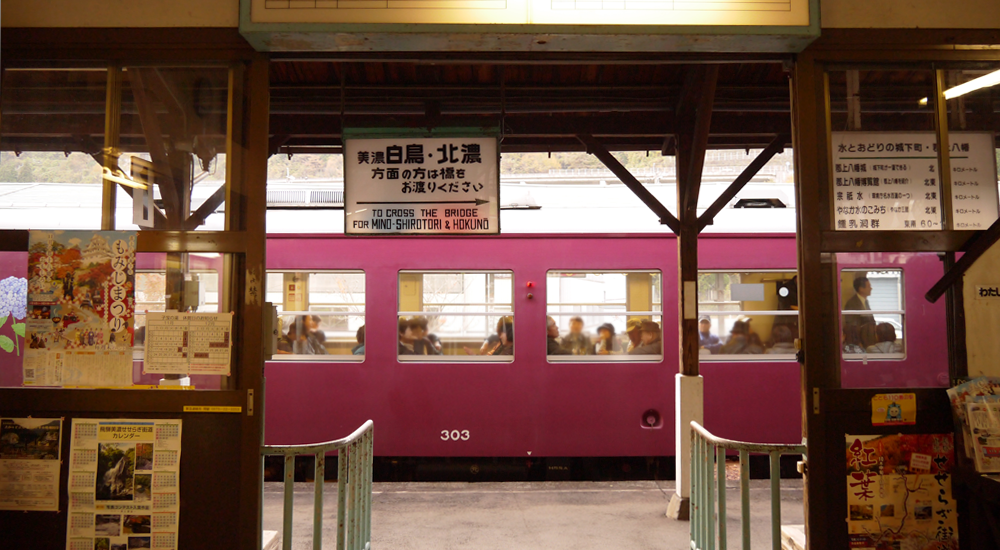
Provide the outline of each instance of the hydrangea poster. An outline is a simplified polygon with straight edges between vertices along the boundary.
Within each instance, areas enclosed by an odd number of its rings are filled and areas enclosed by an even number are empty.
[[[27,287],[28,301],[25,341],[27,349],[24,362],[24,384],[42,386],[126,386],[131,384],[131,352],[133,328],[136,236],[133,232],[50,231],[31,231],[29,236],[28,281]]]

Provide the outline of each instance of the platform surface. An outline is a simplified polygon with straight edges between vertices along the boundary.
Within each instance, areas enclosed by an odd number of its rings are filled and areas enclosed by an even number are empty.
[[[508,549],[595,550],[626,548],[637,550],[689,550],[689,523],[672,520],[664,516],[674,485],[669,481],[631,481],[625,482],[405,483],[375,483],[373,490],[372,543],[373,550],[504,550]],[[751,485],[751,540],[753,549],[770,549],[770,493],[768,480],[752,480]],[[313,483],[295,483],[293,549],[312,549]],[[782,480],[782,525],[803,523],[802,480]],[[263,529],[282,531],[282,484],[264,483]],[[336,527],[336,483],[325,484],[323,548],[335,549]],[[729,549],[739,548],[739,495],[737,482],[729,481],[727,493]]]

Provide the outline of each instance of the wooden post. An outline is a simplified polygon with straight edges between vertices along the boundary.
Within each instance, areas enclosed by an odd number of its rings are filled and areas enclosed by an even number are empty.
[[[677,161],[677,196],[679,217],[678,246],[679,292],[679,331],[678,335],[680,368],[675,381],[676,454],[675,467],[676,491],[672,496],[667,512],[668,517],[684,520],[690,519],[691,432],[690,421],[704,422],[703,381],[699,374],[699,345],[697,312],[698,236],[700,229],[697,208],[703,165],[708,142],[718,71],[716,65],[704,65],[692,69],[687,76],[678,106],[678,132],[675,138]]]
[[[843,516],[833,512],[824,504],[833,501],[834,491],[843,491],[843,434],[828,433],[821,413],[828,405],[822,401],[823,391],[840,387],[839,314],[834,292],[839,285],[837,281],[835,255],[822,253],[822,232],[832,229],[830,170],[828,152],[830,117],[828,81],[822,67],[817,64],[809,52],[799,55],[792,81],[794,152],[796,159],[796,192],[797,198],[800,325],[801,344],[805,359],[802,372],[803,435],[807,442],[808,459],[804,480],[805,530],[811,548],[838,548],[833,541],[846,537]]]

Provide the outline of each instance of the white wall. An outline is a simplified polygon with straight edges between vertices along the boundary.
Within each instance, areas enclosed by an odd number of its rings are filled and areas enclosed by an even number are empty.
[[[976,285],[1000,286],[1000,243],[993,245],[984,255],[980,257],[966,273],[964,279],[964,298],[966,321],[966,339],[969,375],[973,377],[980,376],[1000,376],[1000,339],[996,336],[1000,328],[1000,299],[996,298],[981,299],[977,296]]]

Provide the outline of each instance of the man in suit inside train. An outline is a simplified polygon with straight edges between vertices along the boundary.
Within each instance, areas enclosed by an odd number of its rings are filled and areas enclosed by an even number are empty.
[[[845,314],[843,320],[844,325],[854,325],[860,338],[862,347],[866,347],[875,343],[875,331],[876,323],[873,314]],[[872,292],[871,282],[865,275],[853,279],[853,287],[856,293],[845,304],[844,309],[852,311],[871,311],[868,299]]]

